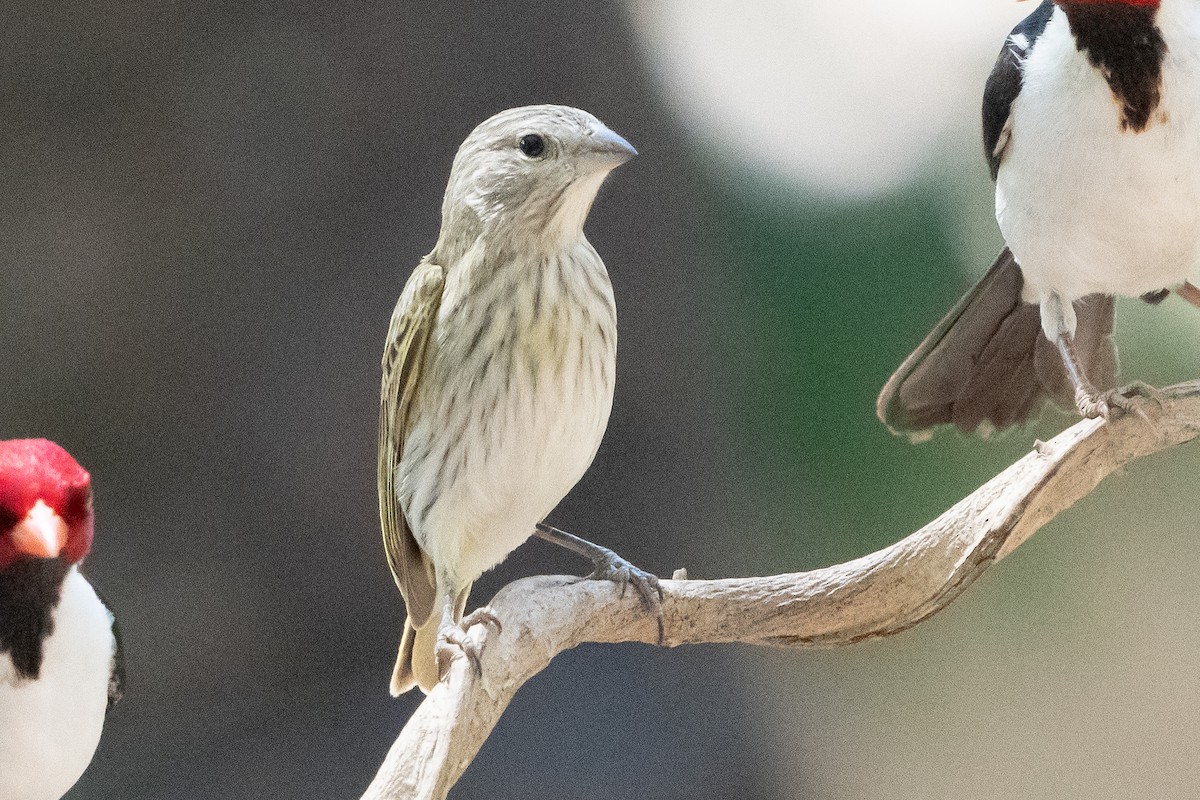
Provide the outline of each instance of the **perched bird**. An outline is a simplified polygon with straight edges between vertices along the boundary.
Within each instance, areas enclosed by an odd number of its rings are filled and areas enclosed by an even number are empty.
[[[4,800],[52,800],[60,797],[72,787],[89,764],[97,746],[108,707],[121,697],[123,678],[120,644],[113,617],[77,567],[93,543],[93,511],[90,475],[62,448],[48,440],[13,440],[0,442],[0,797]]]
[[[1149,386],[1115,389],[1116,357],[1111,338],[1114,294],[1159,302],[1173,289],[1195,305],[1200,295],[1187,279],[1200,262],[1200,3],[1196,0],[1046,0],[1008,36],[986,86],[983,107],[984,147],[996,186],[996,216],[1007,246],[993,266],[893,375],[878,397],[877,414],[893,431],[911,433],[949,422],[968,432],[983,427],[1003,428],[1033,417],[1047,397],[1090,418],[1127,410]]]
[[[636,155],[635,148],[588,113],[568,106],[542,105],[505,110],[482,123],[465,140],[454,159],[442,209],[442,225],[436,245],[411,274],[393,314],[383,355],[378,474],[381,523],[389,565],[406,603],[407,618],[390,690],[397,695],[416,685],[429,692],[456,649],[478,659],[462,633],[473,620],[495,621],[486,610],[461,620],[471,583],[534,533],[594,558],[600,575],[633,581],[645,598],[647,576],[602,548],[540,524],[589,467],[606,428],[613,400],[617,330],[614,299],[606,267],[581,230],[598,190],[609,171]]]

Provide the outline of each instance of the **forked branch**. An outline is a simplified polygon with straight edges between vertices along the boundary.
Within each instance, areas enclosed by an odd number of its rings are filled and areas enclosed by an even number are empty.
[[[846,563],[808,572],[742,579],[662,581],[665,645],[735,642],[783,647],[825,647],[850,644],[907,630],[946,607],[985,570],[1011,552],[1047,522],[1091,492],[1105,477],[1136,459],[1200,437],[1200,381],[1163,389],[1162,404],[1144,403],[1146,416],[1128,416],[1109,422],[1085,420],[1038,447],[929,524],[890,547]],[[504,626],[502,632],[476,625],[469,633],[483,648],[482,673],[476,675],[463,658],[453,660],[448,677],[426,698],[403,729],[363,800],[442,799],[470,764],[519,687],[547,666],[558,653],[583,643],[658,642],[658,626],[631,591],[622,597],[614,584],[555,576],[524,579],[503,588],[490,605]]]

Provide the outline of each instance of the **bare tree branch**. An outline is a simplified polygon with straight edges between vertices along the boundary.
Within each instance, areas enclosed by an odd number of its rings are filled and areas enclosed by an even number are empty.
[[[663,581],[665,645],[734,642],[785,647],[830,647],[896,634],[914,626],[946,607],[991,565],[1013,551],[1042,526],[1092,491],[1105,477],[1137,459],[1200,436],[1200,381],[1164,389],[1161,405],[1145,402],[1145,417],[1133,415],[1109,422],[1085,420],[1035,449],[928,525],[892,546],[853,561],[809,572],[741,579]],[[519,687],[547,666],[558,653],[583,643],[658,642],[657,621],[643,610],[633,591],[622,597],[615,584],[554,576],[520,580],[500,590],[490,607],[504,624],[501,632],[478,625],[469,634],[483,649],[481,674],[475,674],[464,658],[454,659],[447,679],[437,686],[410,719],[363,798],[373,800],[444,798],[475,756]]]

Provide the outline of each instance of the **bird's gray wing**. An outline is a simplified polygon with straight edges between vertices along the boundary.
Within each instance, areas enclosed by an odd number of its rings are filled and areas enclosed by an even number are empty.
[[[110,627],[114,640],[114,650],[108,687],[108,700],[107,707],[110,708],[124,697],[126,686],[125,652],[122,635],[116,617],[107,600],[101,592],[93,586],[93,590],[104,607],[110,621]]]
[[[1015,27],[1003,46],[985,86],[982,112],[984,149],[994,181],[1008,142],[1008,124],[1012,105],[1019,93],[1022,85],[1024,62],[1036,41],[1044,31],[1054,12],[1054,0],[1044,0],[1039,7]]]
[[[107,705],[109,709],[124,697],[126,690],[126,678],[125,655],[123,641],[118,624],[114,617],[112,628],[115,641],[115,647],[111,674],[108,689],[108,700]]]
[[[1074,406],[1074,390],[1057,349],[1042,333],[1039,306],[1021,301],[1023,280],[1020,269],[1007,247],[981,280],[968,292],[892,375],[877,399],[877,415],[893,432],[914,435],[940,424],[953,424],[969,434],[985,423],[998,430],[1026,421],[1037,413],[1046,397],[1066,408]],[[1082,368],[1099,389],[1109,389],[1115,384],[1117,361],[1112,338],[1114,305],[1111,297],[1090,294],[1074,303],[1077,316],[1076,349]]]
[[[389,566],[406,603],[407,612],[414,627],[421,627],[431,616],[435,602],[436,588],[428,560],[411,531],[397,495],[396,475],[411,421],[411,412],[419,383],[428,343],[437,317],[444,285],[444,270],[436,264],[422,261],[409,279],[392,315],[382,360],[378,466],[377,475],[382,533]]]
[[[1021,303],[1022,274],[1007,247],[982,279],[968,292],[892,375],[877,400],[877,415],[893,432],[913,434],[940,424],[953,423],[968,433],[986,420],[999,429],[1027,418],[1036,408],[1042,395],[1033,364],[1034,346],[1041,329],[1037,306]]]

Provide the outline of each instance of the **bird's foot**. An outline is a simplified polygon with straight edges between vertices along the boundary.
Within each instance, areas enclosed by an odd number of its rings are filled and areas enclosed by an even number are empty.
[[[1103,418],[1107,420],[1110,415],[1107,392],[1100,393],[1080,388],[1076,390],[1075,400],[1077,408],[1081,415],[1087,419]]]
[[[492,608],[487,606],[483,606],[464,616],[458,626],[465,632],[475,625],[482,625],[494,627],[498,633],[504,629],[501,621]]]
[[[453,626],[444,629],[439,632],[435,648],[435,657],[437,662],[439,681],[445,680],[454,659],[460,657],[465,657],[476,675],[481,674],[481,651],[477,644],[470,640],[462,629],[457,626]]]
[[[592,572],[580,580],[606,580],[619,584],[622,598],[631,585],[637,593],[645,612],[655,614],[657,624],[658,644],[662,644],[664,640],[664,614],[662,606],[663,593],[659,578],[654,574],[641,569],[611,550],[597,546],[600,551],[593,560],[595,567]]]
[[[439,632],[435,648],[440,680],[446,677],[453,659],[460,656],[465,657],[477,678],[482,674],[481,658],[483,649],[482,645],[468,636],[469,628],[479,624],[493,626],[499,631],[503,629],[499,619],[491,609],[485,606],[478,609],[465,616],[460,622],[443,627]]]
[[[535,529],[535,535],[572,551],[591,560],[594,567],[594,571],[580,580],[608,580],[620,585],[622,598],[631,584],[638,594],[645,611],[656,613],[659,645],[664,641],[664,615],[662,607],[663,593],[658,576],[639,568],[609,549],[543,523],[539,523]]]
[[[1123,387],[1102,392],[1077,390],[1076,395],[1077,408],[1084,417],[1089,419],[1102,418],[1106,420],[1128,414],[1136,415],[1148,423],[1151,421],[1147,409],[1150,405],[1161,406],[1161,391],[1143,382],[1137,381]]]
[[[663,594],[659,578],[651,573],[641,569],[609,549],[597,546],[598,551],[593,560],[594,568],[592,572],[580,580],[606,580],[620,585],[622,598],[630,586],[636,591],[644,609],[648,612],[657,610],[661,620],[661,602]]]

